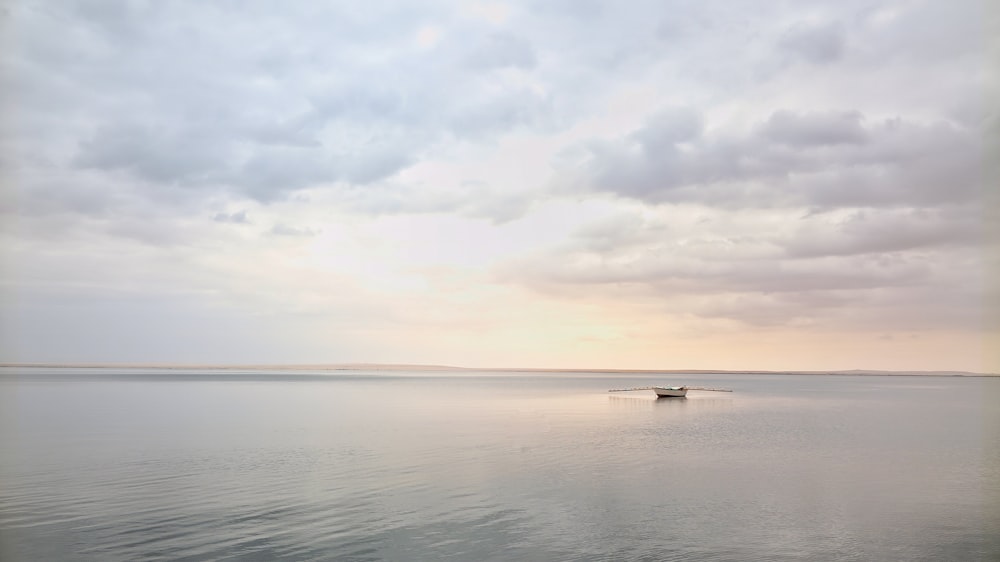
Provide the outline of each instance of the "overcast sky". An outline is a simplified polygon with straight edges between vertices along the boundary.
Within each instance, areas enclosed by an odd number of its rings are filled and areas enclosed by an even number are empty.
[[[2,321],[0,360],[25,362],[426,363],[472,366],[777,369],[987,369],[984,315],[999,300],[989,269],[996,260],[996,184],[988,179],[1000,125],[989,99],[1000,94],[986,39],[1000,34],[990,2],[841,0],[835,2],[530,0],[505,2],[4,1],[0,61],[3,82]]]

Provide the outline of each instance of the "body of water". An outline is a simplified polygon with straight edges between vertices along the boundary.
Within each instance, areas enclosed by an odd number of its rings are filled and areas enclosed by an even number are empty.
[[[1000,378],[450,372],[266,372],[8,368],[0,371],[0,560],[84,560],[1000,560]],[[608,394],[607,389],[654,384],[684,384],[732,388],[734,393],[691,392],[686,399],[655,399],[651,393]]]

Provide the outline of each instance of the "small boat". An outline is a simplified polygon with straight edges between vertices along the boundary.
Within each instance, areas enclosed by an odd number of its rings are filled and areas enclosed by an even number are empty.
[[[688,389],[687,387],[682,387],[673,386],[669,387],[651,387],[658,397],[686,397]]]
[[[624,392],[642,390],[653,390],[659,399],[668,397],[679,398],[684,398],[689,390],[699,390],[725,392],[733,392],[729,389],[713,388],[690,386],[668,386],[664,387],[656,386],[644,387],[621,389],[612,389],[608,392]]]

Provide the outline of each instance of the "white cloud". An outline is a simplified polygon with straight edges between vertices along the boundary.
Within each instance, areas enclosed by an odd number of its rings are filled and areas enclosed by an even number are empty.
[[[982,253],[997,244],[982,232],[997,210],[984,207],[984,147],[997,136],[985,94],[997,85],[985,62],[984,8],[975,2],[808,2],[782,6],[748,2],[475,2],[456,6],[445,2],[273,3],[118,3],[39,0],[12,4],[0,63],[7,88],[0,155],[8,189],[3,192],[0,244],[16,273],[4,285],[20,312],[3,322],[23,328],[13,351],[26,359],[45,359],[48,340],[59,341],[59,358],[114,359],[114,336],[125,332],[129,310],[169,327],[150,337],[191,343],[211,329],[253,325],[190,357],[239,362],[240,341],[274,348],[260,355],[283,360],[422,360],[444,364],[459,346],[466,357],[501,357],[504,344],[524,351],[522,364],[566,364],[581,353],[595,360],[629,353],[662,366],[659,341],[695,334],[728,342],[743,328],[751,335],[793,329],[814,347],[822,334],[848,349],[853,333],[951,330],[940,338],[968,350],[984,297]],[[148,341],[133,347],[150,356],[183,359],[183,346]],[[55,326],[83,326],[107,318],[99,337]],[[187,335],[176,329],[186,316],[198,320]],[[413,330],[422,333],[418,344],[402,341]],[[916,339],[899,336],[893,350]]]
[[[440,27],[432,25],[425,25],[417,30],[415,39],[416,43],[420,48],[427,49],[436,45],[442,37],[443,32]]]

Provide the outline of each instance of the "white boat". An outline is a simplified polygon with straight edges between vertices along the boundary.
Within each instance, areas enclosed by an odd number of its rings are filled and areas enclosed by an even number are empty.
[[[687,387],[681,387],[674,386],[670,387],[651,387],[658,397],[686,397],[688,389]]]
[[[621,389],[612,389],[608,392],[623,392],[643,390],[653,390],[658,398],[665,397],[686,397],[687,391],[692,390],[717,391],[722,392],[732,392],[732,390],[727,389],[690,386],[674,386],[662,387],[654,386],[652,387],[644,387]]]

